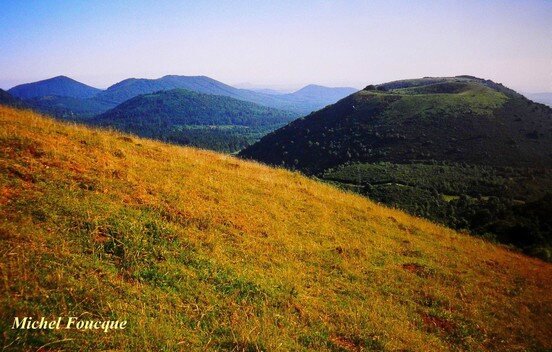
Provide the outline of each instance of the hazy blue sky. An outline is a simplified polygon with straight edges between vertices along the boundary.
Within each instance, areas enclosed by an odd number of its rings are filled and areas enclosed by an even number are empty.
[[[230,84],[246,83],[274,87],[296,87],[307,83],[362,87],[370,83],[379,83],[396,79],[446,75],[469,74],[492,79],[519,90],[531,92],[552,91],[552,1],[308,1],[304,0],[284,1],[80,1],[72,0],[62,1],[0,0],[0,87],[7,88],[20,83],[43,79],[62,74],[94,86],[106,87],[127,77],[157,78],[166,74],[207,75]]]

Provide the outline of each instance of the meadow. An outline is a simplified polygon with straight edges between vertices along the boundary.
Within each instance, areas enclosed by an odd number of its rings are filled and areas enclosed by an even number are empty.
[[[208,151],[172,145],[115,132],[60,122],[34,113],[0,106],[0,331],[6,350],[129,350],[338,351],[542,351],[552,348],[552,265],[471,236],[377,204],[368,199],[292,172]],[[110,333],[68,330],[40,331],[15,331],[10,328],[15,316],[45,316],[50,318],[62,315],[94,319],[127,319],[128,329]]]

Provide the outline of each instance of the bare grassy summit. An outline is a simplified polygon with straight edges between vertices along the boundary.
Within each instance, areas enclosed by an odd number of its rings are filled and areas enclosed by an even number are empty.
[[[295,173],[207,151],[169,145],[122,134],[64,124],[30,112],[0,107],[0,314],[0,338],[4,346],[16,350],[92,350],[373,351],[538,351],[552,348],[552,265],[376,204],[367,199],[312,180]],[[18,331],[10,329],[15,316],[76,316],[98,319],[128,319],[128,329],[106,333],[70,330]]]

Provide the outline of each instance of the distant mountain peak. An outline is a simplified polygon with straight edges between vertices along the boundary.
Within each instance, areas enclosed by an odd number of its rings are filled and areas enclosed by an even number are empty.
[[[304,89],[319,88],[328,88],[320,85],[314,84],[309,84],[300,89]]]
[[[204,75],[172,75],[168,74],[170,75],[165,75],[157,79],[152,79],[155,80],[160,80],[168,78],[200,78],[213,79],[209,77]]]
[[[12,88],[8,91],[12,96],[23,99],[28,99],[55,95],[76,98],[90,98],[102,90],[84,84],[64,75],[61,75],[50,78],[26,84],[22,84]]]
[[[52,80],[56,80],[56,79],[75,81],[75,80],[67,76],[63,75],[58,75],[60,76],[56,76],[52,78],[49,79]]]

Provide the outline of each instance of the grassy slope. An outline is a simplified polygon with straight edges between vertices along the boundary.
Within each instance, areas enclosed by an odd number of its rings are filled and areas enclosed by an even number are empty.
[[[236,159],[228,156],[64,124],[31,113],[0,107],[0,327],[5,343],[17,348],[28,346],[90,350],[106,349],[179,350],[225,349],[246,350],[383,350],[436,351],[453,349],[493,351],[552,348],[552,266],[479,240],[377,205],[360,196],[349,194],[290,172]],[[130,327],[123,332],[98,333],[69,330],[45,334],[13,332],[7,328],[15,315],[76,316],[128,319]]]
[[[376,92],[360,91],[359,96],[373,97],[374,96],[396,96],[401,98],[389,106],[383,116],[389,119],[400,119],[404,120],[415,117],[426,119],[428,115],[432,116],[441,114],[450,117],[460,118],[469,111],[482,116],[491,115],[494,109],[500,108],[507,99],[506,95],[483,86],[468,83],[464,86],[460,87],[461,91],[451,93],[435,93],[430,90],[432,86],[397,89],[391,93],[384,94]]]

